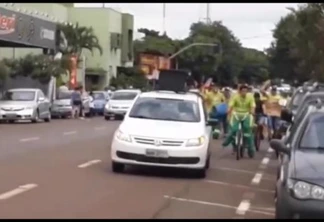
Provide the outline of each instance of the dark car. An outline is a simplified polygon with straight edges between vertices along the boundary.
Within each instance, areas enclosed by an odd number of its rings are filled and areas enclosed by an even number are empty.
[[[281,153],[282,157],[278,173],[275,194],[275,217],[278,219],[303,219],[324,218],[324,161],[324,109],[321,103],[309,106],[304,118],[294,127],[289,135],[283,140],[272,140],[270,143],[271,148]]]

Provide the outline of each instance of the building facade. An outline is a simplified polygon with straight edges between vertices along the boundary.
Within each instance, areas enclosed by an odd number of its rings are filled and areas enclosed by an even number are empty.
[[[86,72],[86,78],[89,82],[89,84],[93,84],[100,88],[102,88],[108,84],[110,79],[117,74],[117,67],[133,66],[133,35],[134,19],[132,15],[126,13],[122,13],[110,8],[74,8],[72,3],[63,3],[59,4],[49,3],[20,3],[10,4],[10,5],[2,3],[0,7],[7,8],[14,8],[36,17],[56,23],[74,24],[79,23],[80,26],[92,27],[96,36],[98,37],[100,45],[103,49],[103,53],[102,55],[96,50],[92,53],[88,51],[84,50],[83,55],[85,59],[85,63],[87,70],[96,70],[101,69],[107,72],[98,72],[92,71]],[[27,55],[29,53],[42,53],[42,50],[38,49],[14,48],[0,48],[0,59],[7,57],[15,58]],[[78,81],[81,81],[83,77],[83,72],[79,69],[78,76]]]

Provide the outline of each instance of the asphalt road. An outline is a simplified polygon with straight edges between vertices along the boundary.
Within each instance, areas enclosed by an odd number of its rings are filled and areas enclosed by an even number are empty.
[[[115,174],[111,172],[110,155],[110,142],[114,131],[119,125],[119,121],[106,121],[102,118],[94,118],[89,120],[54,120],[50,123],[29,124],[24,123],[8,124],[0,124],[0,218],[175,218],[252,218],[274,218],[274,206],[273,199],[277,161],[265,142],[254,159],[245,158],[237,162],[229,149],[221,149],[219,141],[214,141],[212,153],[211,166],[205,179],[197,179],[189,172],[183,170],[130,168],[124,174]]]

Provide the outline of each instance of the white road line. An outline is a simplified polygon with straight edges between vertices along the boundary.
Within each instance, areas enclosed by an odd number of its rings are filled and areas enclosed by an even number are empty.
[[[100,127],[96,127],[93,129],[98,130],[103,130],[107,128],[104,126]]]
[[[264,207],[251,207],[252,210],[256,209],[255,210],[270,211],[274,212],[276,210],[274,208]]]
[[[235,187],[236,188],[247,189],[251,189],[255,191],[265,192],[270,193],[274,193],[274,191],[270,190],[257,188],[253,187],[245,186],[246,185],[232,184],[219,181],[211,180],[202,180],[205,182],[219,185]]]
[[[275,151],[270,147],[269,147],[267,152],[271,153]]]
[[[240,204],[239,205],[236,210],[236,214],[241,215],[245,215],[245,214],[250,208],[250,201],[248,200],[242,200]]]
[[[251,171],[237,169],[231,168],[215,167],[211,167],[211,169],[220,170],[226,171],[230,171],[236,173],[243,173],[248,174],[255,175],[255,172]],[[264,176],[263,179],[266,180],[275,180],[276,178],[274,176],[265,174],[262,176]]]
[[[28,138],[24,138],[19,140],[21,142],[26,142],[35,141],[41,139],[38,137],[32,137]]]
[[[261,173],[256,173],[251,182],[252,185],[258,185],[260,182],[262,178],[263,174]]]
[[[75,131],[70,131],[68,132],[64,132],[63,135],[72,135],[78,133]]]
[[[269,162],[271,160],[267,157],[266,157],[262,159],[261,164],[266,166]]]
[[[19,187],[15,189],[2,194],[0,194],[0,200],[5,200],[13,197],[17,195],[25,192],[37,187],[39,185],[35,184],[28,184],[20,186]]]
[[[186,202],[198,204],[213,206],[236,210],[237,208],[237,207],[224,204],[218,203],[209,202],[197,200],[189,199],[179,198],[166,195],[163,197],[167,199],[183,202]],[[255,210],[250,210],[249,208],[248,212],[267,215],[273,216],[274,214],[272,213],[259,211]]]
[[[89,161],[78,166],[78,168],[85,168],[98,163],[102,161],[100,160],[91,160],[93,161]]]

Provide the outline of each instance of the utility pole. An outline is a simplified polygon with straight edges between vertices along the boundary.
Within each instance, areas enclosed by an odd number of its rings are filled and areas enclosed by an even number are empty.
[[[211,23],[210,14],[210,3],[205,3],[207,4],[206,7],[206,23],[209,24]]]
[[[166,35],[166,26],[165,22],[166,16],[166,3],[163,3],[163,28],[162,26],[163,30],[163,35]]]

